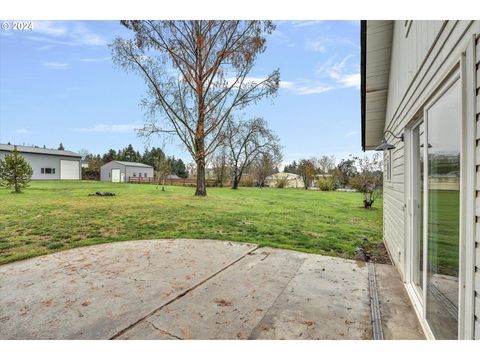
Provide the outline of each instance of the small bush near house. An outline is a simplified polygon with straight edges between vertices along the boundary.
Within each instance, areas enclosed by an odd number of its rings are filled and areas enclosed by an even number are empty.
[[[254,187],[255,183],[254,179],[250,176],[244,176],[244,177],[241,182],[241,186],[246,187]]]
[[[14,146],[14,150],[9,154],[5,156],[3,160],[0,160],[0,186],[12,189],[17,193],[20,193],[22,189],[27,187],[33,173],[33,171],[31,167],[25,159],[20,154]]]
[[[278,178],[276,182],[276,187],[279,188],[285,188],[287,184],[288,180],[287,178]]]
[[[334,182],[332,178],[320,178],[317,182],[317,187],[322,191],[331,191],[335,190],[335,187]]]

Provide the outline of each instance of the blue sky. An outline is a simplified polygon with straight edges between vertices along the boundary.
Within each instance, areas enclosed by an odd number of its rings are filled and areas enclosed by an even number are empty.
[[[68,150],[77,151],[86,149],[94,153],[105,153],[109,148],[119,149],[131,144],[141,151],[147,146],[164,146],[167,152],[190,162],[189,156],[175,139],[152,138],[148,144],[134,132],[146,120],[139,103],[145,95],[146,86],[137,74],[129,74],[113,66],[108,45],[116,36],[128,37],[132,35],[116,21],[51,21],[34,23],[31,31],[0,30],[0,143],[35,145],[56,148],[61,141]],[[262,116],[279,136],[284,149],[284,163],[309,156],[335,155],[337,159],[360,153],[360,69],[359,22],[353,21],[276,21],[277,29],[267,40],[267,50],[259,56],[250,77],[263,77],[279,67],[281,76],[281,88],[274,100],[266,100],[245,110],[245,116]]]

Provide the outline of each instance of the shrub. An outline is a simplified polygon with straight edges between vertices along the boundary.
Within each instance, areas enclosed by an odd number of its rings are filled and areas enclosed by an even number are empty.
[[[331,191],[335,190],[334,182],[332,178],[330,177],[328,178],[320,178],[317,182],[317,187],[322,191]]]
[[[247,176],[244,176],[241,182],[241,186],[246,187],[252,187],[256,184],[255,183],[254,179],[250,176],[246,175]]]
[[[22,157],[15,146],[14,150],[9,154],[5,156],[3,160],[0,160],[0,186],[13,189],[16,193],[20,193],[22,189],[27,187],[33,173],[33,171],[31,167],[25,159]]]
[[[276,182],[276,187],[279,188],[285,188],[287,185],[288,180],[285,176],[285,178],[278,178]]]
[[[363,201],[364,206],[366,209],[370,209],[375,201],[379,194],[380,185],[382,175],[367,173],[362,174],[356,175],[350,179],[350,186],[356,190],[363,193],[364,198]]]

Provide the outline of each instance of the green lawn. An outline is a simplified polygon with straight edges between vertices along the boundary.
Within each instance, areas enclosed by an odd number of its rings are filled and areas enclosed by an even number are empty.
[[[228,188],[209,188],[207,198],[193,197],[194,188],[188,187],[167,187],[165,192],[155,189],[155,185],[137,184],[105,183],[89,181],[36,181],[20,195],[0,188],[0,264],[75,247],[108,242],[137,239],[188,238],[202,238],[249,242],[263,245],[351,258],[357,246],[361,245],[375,253],[382,241],[382,199],[377,200],[372,211],[362,208],[362,195],[357,193],[325,192],[297,189],[276,189],[244,188],[235,191]],[[88,197],[87,194],[96,191],[111,191],[119,195],[114,197]],[[368,241],[362,239],[366,236]]]

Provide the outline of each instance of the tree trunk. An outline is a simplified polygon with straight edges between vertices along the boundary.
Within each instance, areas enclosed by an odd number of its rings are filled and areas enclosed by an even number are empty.
[[[206,196],[207,194],[206,188],[205,173],[205,160],[201,158],[197,160],[197,172],[196,189],[195,196]]]
[[[232,189],[237,190],[238,188],[240,179],[238,177],[234,177],[232,188]]]

